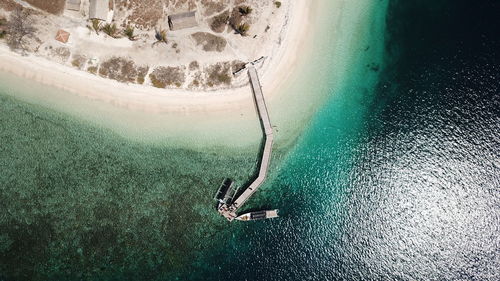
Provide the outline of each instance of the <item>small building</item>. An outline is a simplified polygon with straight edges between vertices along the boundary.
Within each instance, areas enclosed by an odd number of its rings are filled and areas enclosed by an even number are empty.
[[[168,23],[171,31],[194,27],[198,25],[195,14],[196,14],[196,11],[190,11],[192,12],[187,12],[171,15],[168,16]]]
[[[106,21],[108,16],[109,10],[109,0],[90,0],[89,13],[89,18],[92,19],[99,19],[105,21]]]
[[[58,30],[58,31],[55,38],[56,40],[61,42],[63,43],[67,43],[69,39],[70,35],[70,33],[66,31],[61,29],[62,30]]]
[[[66,0],[66,8],[67,10],[80,11],[81,4],[81,0]]]

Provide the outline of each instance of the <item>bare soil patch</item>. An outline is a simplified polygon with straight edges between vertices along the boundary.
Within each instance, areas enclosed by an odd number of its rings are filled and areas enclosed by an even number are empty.
[[[1,0],[0,3],[0,8],[1,8],[7,11],[11,11],[17,8],[21,8],[22,6],[14,1],[15,0]]]
[[[229,2],[228,0],[215,1],[211,0],[202,0],[201,3],[202,5],[205,10],[203,13],[204,16],[210,16],[223,11],[228,6]]]
[[[198,46],[202,46],[203,50],[209,52],[215,52],[213,51],[221,52],[226,48],[227,42],[223,37],[217,36],[209,33],[203,32],[197,32],[191,35],[192,37],[195,41]]]
[[[222,33],[226,28],[227,24],[229,20],[229,11],[226,11],[209,19],[209,23],[211,30],[217,33]]]
[[[25,1],[38,8],[44,11],[57,15],[61,14],[64,10],[66,0],[25,0]],[[4,1],[6,0],[1,0]]]
[[[165,18],[164,12],[164,8],[168,7],[169,0],[150,0],[146,1],[142,0],[115,0],[116,6],[118,9],[123,11],[126,10],[130,11],[130,15],[125,20],[127,24],[135,25],[136,27],[144,29],[149,29],[155,27],[157,23]]]

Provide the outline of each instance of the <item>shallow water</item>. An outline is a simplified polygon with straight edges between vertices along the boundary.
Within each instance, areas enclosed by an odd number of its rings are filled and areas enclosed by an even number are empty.
[[[495,1],[433,1],[392,1],[375,4],[368,21],[359,23],[358,31],[372,36],[353,37],[351,44],[340,44],[335,48],[353,48],[348,75],[334,71],[337,60],[328,56],[332,79],[327,81],[312,80],[326,101],[291,151],[277,148],[270,179],[247,208],[280,208],[281,219],[248,223],[225,223],[211,208],[214,188],[225,175],[242,182],[250,176],[254,168],[257,145],[238,148],[215,148],[204,151],[173,148],[131,140],[87,121],[78,121],[64,114],[0,96],[0,203],[0,280],[73,280],[77,279],[142,280],[493,280],[499,280],[500,170],[499,41],[496,37],[499,7]]]

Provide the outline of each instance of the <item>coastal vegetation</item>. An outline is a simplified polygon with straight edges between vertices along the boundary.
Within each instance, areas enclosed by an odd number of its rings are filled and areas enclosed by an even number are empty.
[[[100,31],[104,32],[104,33],[113,38],[121,38],[120,33],[124,33],[122,34],[127,37],[129,40],[133,41],[137,40],[134,27],[127,25],[126,28],[121,31],[117,27],[116,23],[110,23],[102,24],[102,21],[98,19],[91,19],[91,25],[86,26],[98,35]]]
[[[124,31],[124,35],[130,40],[133,41],[137,40],[137,39],[134,33],[134,28],[132,26],[128,25]]]
[[[119,57],[113,57],[100,64],[99,70],[99,75],[103,77],[127,83],[135,83],[144,82],[144,77],[148,71],[149,67],[145,66],[138,66],[130,59]]]
[[[99,32],[101,28],[101,21],[98,19],[91,19],[91,26],[90,28],[94,31],[95,31],[98,36],[99,34]]]
[[[180,66],[178,67],[159,67],[155,69],[149,76],[153,86],[159,88],[165,88],[168,86],[176,85],[174,86],[179,87],[184,83],[186,79],[185,74],[185,66]]]
[[[0,37],[5,45],[22,54],[33,54],[70,67],[124,83],[138,83],[162,88],[177,87],[188,89],[194,88],[198,90],[222,89],[243,85],[244,79],[234,78],[232,74],[245,66],[244,61],[254,60],[255,50],[268,49],[277,41],[268,40],[265,42],[243,38],[255,29],[255,37],[260,33],[267,32],[267,37],[278,37],[275,31],[268,32],[265,26],[282,24],[285,14],[272,12],[275,4],[272,0],[262,5],[258,0],[223,0],[219,1],[203,0],[112,0],[107,8],[109,19],[104,21],[105,7],[100,7],[102,14],[94,18],[89,18],[90,10],[85,0],[78,13],[74,6],[69,6],[60,0],[33,0],[22,2],[15,0],[0,0]],[[168,16],[179,14],[187,10],[196,10],[195,26],[183,27],[183,32],[179,33],[174,29],[171,34],[169,28],[173,29],[168,23]],[[70,41],[56,39],[59,33],[64,33]],[[81,27],[88,27],[88,32],[81,32]],[[66,14],[64,6],[70,11]],[[108,11],[113,11],[112,18]]]
[[[75,68],[82,69],[84,65],[87,60],[88,59],[84,56],[77,54],[75,55],[73,55],[71,63]]]
[[[244,16],[248,15],[252,12],[252,8],[249,6],[243,5],[245,6],[239,6],[238,9],[239,13]]]
[[[236,60],[231,63],[232,72],[234,73],[244,68],[245,68],[246,63],[242,61],[238,60]]]
[[[231,76],[230,70],[231,68],[231,64],[227,62],[222,62],[224,63],[218,63],[214,65],[209,67],[207,70],[208,77],[207,78],[207,82],[206,84],[211,87],[223,84],[230,84],[232,79]]]
[[[192,71],[193,71],[199,68],[199,63],[196,61],[192,61],[189,65],[189,70]]]
[[[6,23],[6,28],[5,32],[7,45],[13,50],[23,52],[21,53],[26,54],[28,47],[27,41],[31,39],[35,39],[36,30],[33,26],[32,18],[30,16],[30,11],[26,9],[16,8],[11,14],[9,19]]]
[[[89,66],[87,69],[88,72],[92,74],[97,74],[98,67],[96,66]]]
[[[5,29],[6,21],[4,18],[0,18],[0,39],[3,39],[5,37],[6,33]]]
[[[242,36],[246,36],[250,28],[250,24],[244,21],[248,15],[252,12],[252,8],[248,6],[239,6],[235,8],[234,8],[229,19],[229,23],[236,33],[241,35]]]
[[[213,17],[210,21],[210,26],[211,30],[217,33],[222,33],[226,28],[227,24],[229,20],[230,14],[229,16],[229,11],[226,11],[221,14]]]
[[[236,32],[243,36],[246,36],[248,31],[249,31],[250,27],[250,25],[246,23],[242,23],[238,25],[235,30],[236,30]]]
[[[118,38],[118,31],[117,27],[115,23],[111,24],[107,23],[108,24],[104,24],[101,29],[104,33],[113,38]]]
[[[163,43],[167,44],[168,43],[167,36],[167,31],[165,29],[161,29],[159,30],[155,30],[155,36],[156,42],[152,44],[154,45],[158,43]]]

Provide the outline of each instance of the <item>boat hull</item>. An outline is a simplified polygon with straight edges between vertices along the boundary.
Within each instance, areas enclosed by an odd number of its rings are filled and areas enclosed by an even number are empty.
[[[258,220],[274,218],[279,217],[278,215],[278,211],[276,208],[275,210],[271,210],[257,211],[246,213],[236,217],[236,220],[245,221]]]

